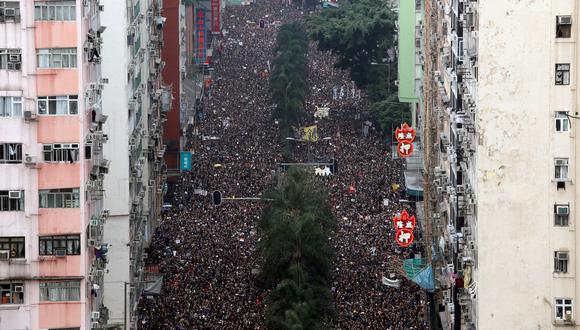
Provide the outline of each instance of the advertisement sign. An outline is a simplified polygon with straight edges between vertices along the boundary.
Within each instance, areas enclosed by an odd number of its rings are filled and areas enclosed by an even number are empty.
[[[394,227],[396,231],[395,239],[397,244],[402,247],[408,247],[414,240],[414,229],[416,225],[416,219],[414,215],[410,216],[405,209],[403,212],[395,215],[392,220]]]
[[[221,11],[220,4],[220,0],[211,0],[211,10],[212,28],[212,32],[217,33],[221,32],[220,31],[220,9]]]
[[[406,157],[411,155],[413,151],[413,142],[415,138],[416,134],[414,128],[409,127],[407,123],[403,123],[400,128],[396,128],[395,135],[398,142],[397,149],[398,155],[401,157]]]
[[[184,171],[188,171],[191,170],[192,166],[191,162],[192,156],[191,152],[187,151],[183,151],[181,152],[180,153],[180,170]]]
[[[196,8],[195,29],[197,34],[196,43],[196,53],[195,60],[197,65],[206,63],[207,54],[206,43],[207,38],[206,33],[206,11],[202,8]]]

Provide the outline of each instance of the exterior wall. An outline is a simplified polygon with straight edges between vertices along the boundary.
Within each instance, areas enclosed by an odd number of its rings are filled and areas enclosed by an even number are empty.
[[[131,59],[131,51],[127,44],[127,36],[128,19],[127,5],[124,1],[112,0],[101,0],[107,11],[115,12],[117,15],[103,15],[102,20],[103,25],[107,26],[108,37],[107,42],[109,47],[104,48],[102,55],[106,59],[116,57],[116,61],[103,61],[102,67],[103,75],[109,79],[108,88],[103,91],[103,108],[108,118],[105,129],[110,141],[104,146],[104,154],[113,164],[105,180],[105,202],[110,212],[110,216],[105,224],[104,233],[104,240],[111,245],[108,256],[110,260],[109,272],[105,274],[104,287],[104,304],[109,308],[109,324],[123,324],[124,282],[130,282],[129,267],[129,216],[131,200],[131,193],[129,189],[129,179],[130,167],[128,153],[129,137],[133,129],[130,125],[128,105],[130,88],[127,83],[127,76],[128,66]]]
[[[399,6],[399,55],[398,59],[399,71],[399,100],[402,102],[417,102],[418,100],[415,91],[415,24],[416,20],[415,5],[415,1],[400,1]]]
[[[180,62],[180,34],[180,0],[164,0],[164,9],[163,13],[167,20],[164,27],[164,44],[162,57],[166,64],[163,74],[163,78],[166,83],[172,86],[172,90],[173,98],[171,108],[167,115],[167,120],[164,132],[164,140],[167,146],[165,157],[166,166],[169,170],[178,169],[178,160],[180,148],[181,125],[180,124],[180,91],[181,85]]]

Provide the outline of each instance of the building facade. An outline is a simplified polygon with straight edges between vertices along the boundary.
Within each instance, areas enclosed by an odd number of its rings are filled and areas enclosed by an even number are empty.
[[[104,7],[103,24],[107,26],[110,38],[106,41],[111,45],[104,49],[102,71],[109,79],[109,85],[103,94],[103,106],[109,118],[105,130],[110,138],[104,152],[114,165],[105,181],[106,194],[105,202],[110,211],[103,235],[109,245],[109,270],[105,277],[105,296],[104,303],[110,311],[108,326],[126,325],[129,330],[135,327],[135,312],[138,301],[147,284],[144,278],[144,253],[158,224],[165,186],[166,172],[163,160],[165,149],[163,138],[163,129],[165,117],[171,106],[170,89],[163,85],[161,74],[165,65],[162,58],[164,18],[162,0],[100,0]]]
[[[578,2],[537,0],[526,2],[442,0],[426,1],[425,26],[425,127],[426,168],[429,179],[426,183],[426,216],[432,221],[434,234],[431,241],[434,253],[433,259],[440,291],[440,314],[446,329],[539,329],[576,328],[578,287],[576,276],[578,234],[575,230],[577,188],[575,184],[577,169],[575,165],[577,149],[575,132],[578,128],[578,96],[576,90],[578,41]]]
[[[104,28],[100,23],[100,5],[96,0],[43,1],[22,0],[18,1],[0,1],[0,177],[0,287],[2,291],[0,305],[0,329],[50,329],[63,328],[78,329],[99,328],[107,322],[107,310],[101,306],[103,273],[107,263],[106,250],[102,244],[102,229],[109,212],[103,208],[103,177],[108,171],[109,162],[103,156],[101,150],[108,137],[101,130],[106,118],[103,114],[100,97],[107,80],[100,75],[100,55]]]

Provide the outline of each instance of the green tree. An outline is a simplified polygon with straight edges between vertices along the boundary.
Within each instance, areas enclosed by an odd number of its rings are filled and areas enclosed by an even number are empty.
[[[384,1],[376,0],[358,0],[356,1],[346,2],[336,9],[321,11],[307,17],[307,25],[310,37],[318,42],[318,48],[323,51],[331,51],[338,55],[339,59],[336,65],[341,68],[350,70],[352,78],[360,88],[366,87],[370,82],[371,62],[382,62],[386,56],[387,50],[394,47],[394,42],[396,14],[390,10]]]
[[[266,301],[266,323],[270,329],[323,329],[326,320],[333,314],[332,296],[329,289],[331,264],[333,256],[333,251],[328,239],[331,231],[335,229],[336,223],[329,204],[327,193],[321,190],[306,172],[292,167],[288,172],[279,177],[279,184],[268,191],[265,196],[270,202],[266,205],[259,223],[261,238],[258,248],[261,256],[262,277],[267,285],[275,288]]]
[[[411,114],[409,110],[409,104],[398,102],[398,98],[397,95],[391,95],[385,100],[372,103],[369,105],[369,109],[376,117],[384,131],[394,131],[394,128],[399,126],[404,122],[411,123]]]

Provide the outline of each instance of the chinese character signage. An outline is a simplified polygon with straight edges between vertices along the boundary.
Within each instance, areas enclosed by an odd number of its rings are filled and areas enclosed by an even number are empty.
[[[192,157],[191,152],[187,151],[184,151],[180,152],[180,170],[184,171],[188,171],[191,170],[192,165],[191,163],[191,159]]]
[[[413,142],[415,138],[415,131],[413,127],[409,127],[407,123],[403,123],[401,127],[396,129],[395,134],[398,142],[397,149],[398,155],[401,157],[405,157],[410,156],[413,151]]]
[[[197,33],[196,44],[196,54],[195,58],[196,64],[202,64],[206,63],[207,54],[206,43],[206,14],[204,8],[196,8],[195,28]]]
[[[414,215],[411,217],[405,209],[402,213],[398,214],[393,217],[393,224],[396,231],[395,239],[398,245],[402,247],[407,247],[413,242],[414,238],[414,234],[413,232],[416,224],[416,220]]]
[[[211,4],[212,32],[217,33],[221,32],[220,31],[220,9],[221,11],[220,4],[220,0],[211,0]]]

